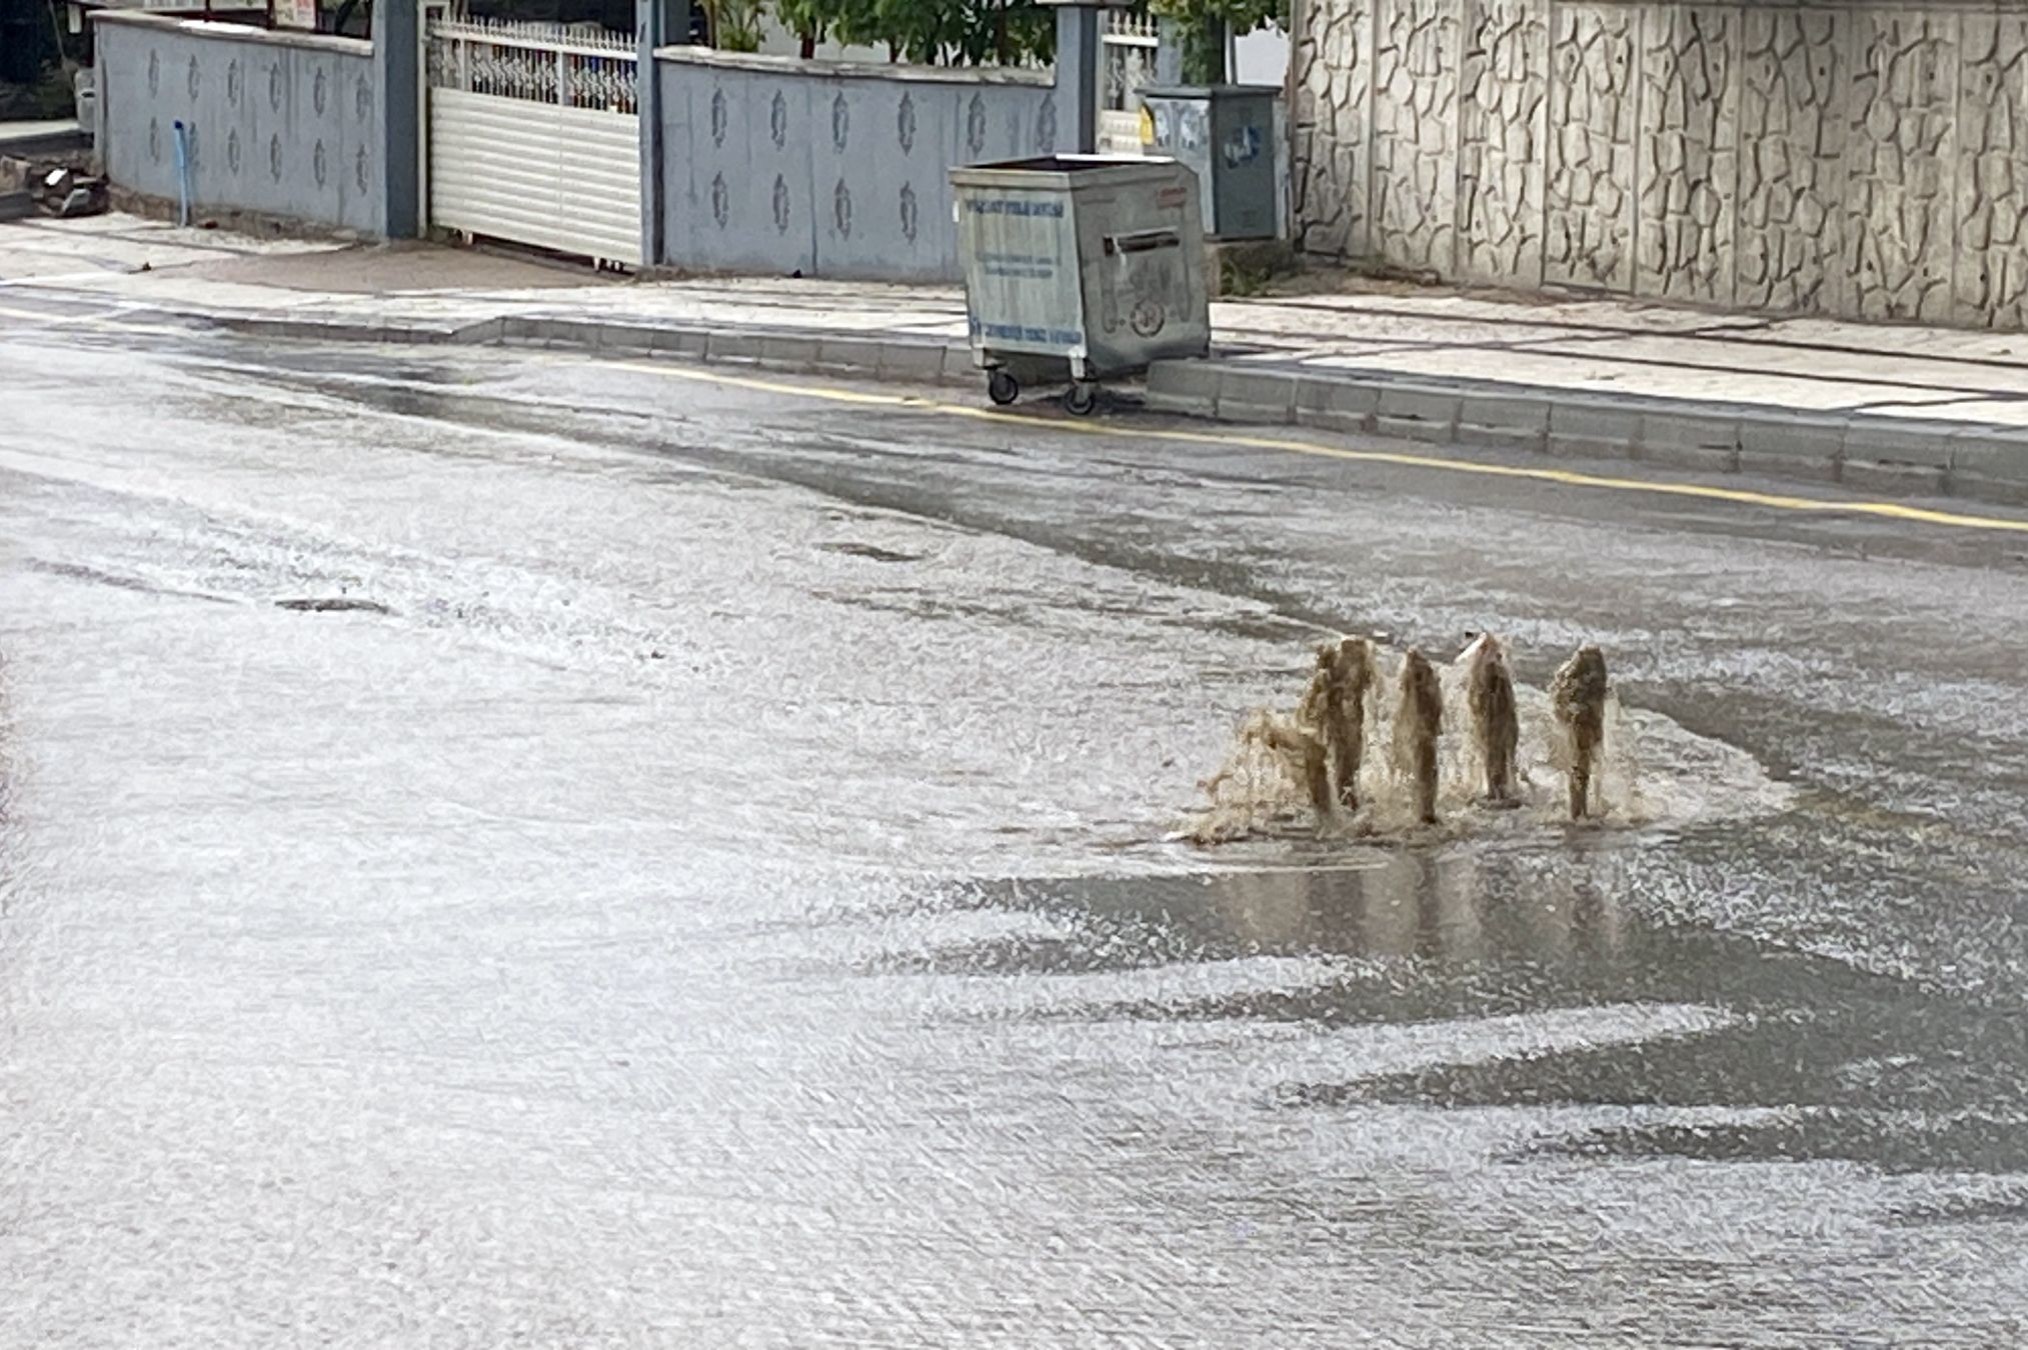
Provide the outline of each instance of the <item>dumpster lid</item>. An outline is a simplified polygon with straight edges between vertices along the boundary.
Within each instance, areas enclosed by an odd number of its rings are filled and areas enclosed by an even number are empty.
[[[1072,154],[1055,154],[950,167],[949,182],[958,187],[1000,188],[1017,187],[1069,189],[1080,183],[1096,188],[1105,185],[1124,185],[1139,181],[1168,180],[1178,172],[1193,173],[1173,158],[1161,156],[1115,156]]]
[[[1279,96],[1282,92],[1281,86],[1252,84],[1224,83],[1212,85],[1143,85],[1136,92],[1142,97],[1201,100],[1217,100],[1246,97]]]

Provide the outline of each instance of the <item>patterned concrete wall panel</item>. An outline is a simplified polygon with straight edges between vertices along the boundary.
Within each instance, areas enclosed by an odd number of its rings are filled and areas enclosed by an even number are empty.
[[[1639,181],[1637,213],[1635,288],[1638,293],[1709,303],[1730,304],[1734,298],[1734,204],[1738,182],[1738,102],[1735,72],[1741,14],[1734,8],[1659,3],[1649,7],[1642,25]]]
[[[183,121],[190,194],[196,209],[250,211],[370,232],[380,226],[385,185],[379,158],[371,49],[367,43],[247,30],[222,33],[215,27],[196,30],[159,18],[135,16],[101,23],[97,54],[105,108],[107,168],[115,184],[170,201],[179,195],[175,123]]]
[[[960,270],[947,169],[953,164],[998,161],[1045,153],[1044,138],[1054,139],[1054,100],[1046,87],[926,78],[837,78],[816,85],[812,107],[818,125],[810,129],[818,222],[816,266],[820,276],[936,281],[958,277]]]
[[[811,105],[814,81],[789,73],[666,64],[662,66],[665,174],[672,180],[665,205],[668,262],[675,266],[776,275],[816,273],[816,216],[812,193]]]
[[[708,53],[666,54],[657,62],[663,95],[666,259],[672,266],[768,274],[899,280],[951,280],[960,274],[947,170],[953,164],[1017,158],[1053,149],[1055,105],[1050,87],[1039,79],[910,70],[876,74],[861,66]]]
[[[1956,316],[1963,322],[2017,329],[2028,325],[2028,65],[2028,18],[1969,13],[1962,17],[1955,215],[1958,246],[1953,277]]]
[[[1847,118],[1845,207],[1848,293],[1842,308],[1861,317],[1944,320],[1953,318],[1955,121],[1958,114],[1958,16],[1952,12],[1908,9],[1862,9],[1851,13],[1852,84]]]
[[[1845,16],[1821,11],[1747,7],[1740,15],[1738,186],[1735,202],[1735,303],[1745,308],[1827,313],[1839,311],[1844,263],[1844,108],[1849,80]]]
[[[1458,169],[1459,272],[1470,279],[1531,287],[1542,282],[1545,142],[1548,95],[1548,0],[1466,0],[1461,38]]]
[[[1393,265],[1445,275],[1455,274],[1459,48],[1456,0],[1378,0],[1373,63],[1372,233],[1374,254]]]
[[[1641,11],[1622,5],[1558,5],[1552,33],[1553,81],[1549,97],[1544,278],[1552,283],[1630,291],[1634,272],[1635,101],[1633,83],[1637,26]]]
[[[1294,141],[1291,175],[1299,247],[1311,253],[1338,258],[1364,256],[1372,252],[1367,198],[1372,60],[1372,0],[1339,0],[1335,3],[1310,3],[1302,9],[1302,28],[1290,56],[1295,76]]]

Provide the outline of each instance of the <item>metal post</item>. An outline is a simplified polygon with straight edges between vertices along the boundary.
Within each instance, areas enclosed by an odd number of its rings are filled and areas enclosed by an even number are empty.
[[[688,43],[690,28],[690,5],[688,0],[637,0],[636,106],[639,127],[641,202],[641,265],[644,269],[659,266],[665,261],[664,245],[665,194],[662,159],[664,145],[660,80],[654,53],[657,47]]]
[[[377,3],[372,8],[371,34],[373,48],[375,108],[384,181],[381,232],[388,238],[415,238],[421,233],[421,155],[422,116],[421,5],[412,0],[402,3]]]
[[[1092,154],[1097,150],[1098,114],[1102,97],[1101,9],[1107,7],[1089,0],[1043,0],[1056,8],[1056,42],[1054,90],[1059,153]]]

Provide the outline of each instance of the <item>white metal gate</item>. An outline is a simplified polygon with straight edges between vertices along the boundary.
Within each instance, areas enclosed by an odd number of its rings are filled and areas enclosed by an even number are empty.
[[[628,36],[549,25],[432,17],[427,26],[427,205],[431,225],[472,235],[506,239],[606,262],[638,265],[642,251],[635,45]]]
[[[1152,83],[1157,45],[1157,20],[1140,6],[1131,9],[1107,8],[1101,38],[1101,84],[1097,150],[1106,154],[1138,155],[1143,152],[1141,117],[1138,91],[1142,85]]]

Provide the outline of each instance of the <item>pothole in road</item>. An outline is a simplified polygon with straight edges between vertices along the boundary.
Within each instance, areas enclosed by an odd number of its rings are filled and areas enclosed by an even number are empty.
[[[361,598],[340,596],[336,597],[304,597],[275,600],[276,607],[291,611],[320,613],[335,612],[359,612],[388,615],[393,612],[389,607],[379,602]]]
[[[819,551],[841,554],[886,563],[900,563],[920,561],[924,555],[853,541],[817,545]]]

